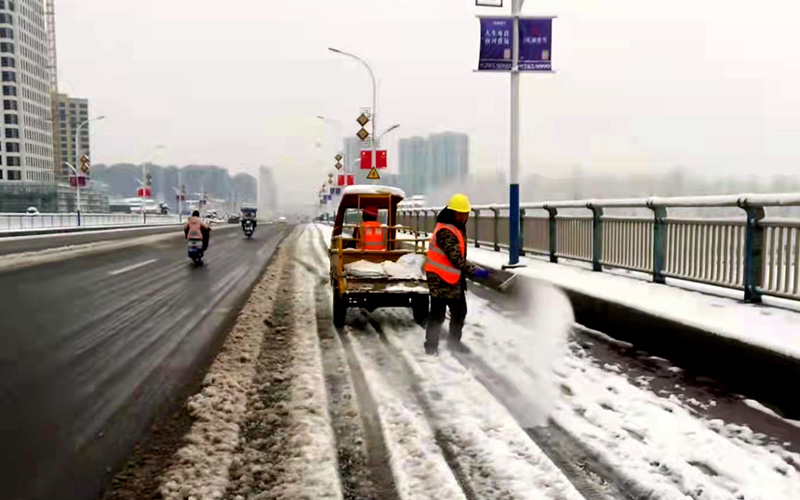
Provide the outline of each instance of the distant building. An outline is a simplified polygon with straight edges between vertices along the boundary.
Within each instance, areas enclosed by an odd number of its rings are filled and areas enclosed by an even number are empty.
[[[431,166],[430,173],[431,188],[435,189],[442,186],[453,183],[462,184],[467,178],[469,174],[469,139],[467,134],[450,132],[432,134],[429,138],[429,161]]]
[[[399,150],[400,174],[402,178],[402,182],[410,192],[409,195],[420,195],[429,193],[437,189],[451,184],[462,185],[466,182],[469,176],[469,136],[465,133],[445,132],[431,135],[427,138],[419,137],[413,137],[399,140]]]
[[[87,99],[79,98],[73,98],[65,94],[56,94],[53,96],[55,113],[53,126],[56,133],[54,138],[56,170],[57,174],[64,177],[68,177],[71,171],[64,163],[69,163],[76,167],[80,167],[76,163],[75,134],[78,127],[89,118],[89,104]],[[86,155],[91,158],[90,137],[90,124],[86,124],[81,129],[78,141],[79,155]]]
[[[47,122],[51,115],[50,84],[50,58],[48,52],[48,40],[45,28],[45,15],[42,0],[30,1],[0,1],[0,75],[3,97],[3,119],[0,123],[3,147],[0,157],[0,183],[50,183],[54,181],[52,134],[51,124]]]
[[[412,137],[399,140],[399,173],[403,180],[409,191],[408,195],[424,193],[427,190],[431,171],[429,161],[429,150],[428,141],[423,137]]]
[[[258,191],[258,197],[257,208],[262,216],[267,216],[267,214],[274,213],[278,208],[278,202],[277,195],[278,191],[271,168],[264,166],[259,166]]]

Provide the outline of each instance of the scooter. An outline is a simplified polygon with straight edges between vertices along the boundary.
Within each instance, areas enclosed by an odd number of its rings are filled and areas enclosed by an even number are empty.
[[[203,244],[202,240],[188,240],[187,249],[188,256],[192,261],[195,267],[199,267],[203,265],[202,259],[204,254],[203,249]]]
[[[255,231],[255,227],[253,221],[249,219],[245,219],[242,224],[244,233],[248,239],[250,239]]]

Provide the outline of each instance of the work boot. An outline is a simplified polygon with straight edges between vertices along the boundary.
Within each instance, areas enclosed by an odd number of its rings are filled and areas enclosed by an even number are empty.
[[[436,356],[438,355],[438,346],[433,345],[429,344],[427,342],[424,344],[425,352],[427,355]]]
[[[448,350],[459,353],[469,353],[470,351],[468,347],[462,343],[460,339],[454,338],[450,338],[447,343],[448,345]]]

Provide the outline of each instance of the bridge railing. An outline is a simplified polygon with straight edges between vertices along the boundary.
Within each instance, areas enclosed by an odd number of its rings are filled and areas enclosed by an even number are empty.
[[[93,227],[112,226],[173,224],[179,222],[179,215],[168,215],[146,214],[146,219],[140,214],[126,214],[122,213],[100,214],[91,213],[78,215],[77,213],[42,213],[35,215],[31,215],[16,213],[0,213],[0,233],[4,232],[79,227]]]
[[[555,263],[562,259],[583,261],[591,264],[594,271],[601,272],[605,267],[650,273],[655,283],[664,283],[667,277],[741,290],[747,302],[761,302],[763,294],[800,301],[800,219],[766,218],[769,207],[800,206],[800,193],[792,194],[715,196],[568,201],[521,204],[521,245],[523,253],[542,256]],[[497,251],[508,247],[508,205],[480,205],[473,207],[468,229],[470,243],[478,247],[489,247]],[[398,223],[428,234],[433,231],[439,207],[399,209]],[[698,209],[704,212],[734,208],[742,211],[740,217],[669,216],[669,209]],[[618,209],[650,212],[650,216],[611,215],[605,212]]]

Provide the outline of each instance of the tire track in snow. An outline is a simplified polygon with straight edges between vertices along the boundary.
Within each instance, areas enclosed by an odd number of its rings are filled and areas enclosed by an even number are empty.
[[[434,439],[459,486],[468,500],[480,500],[481,498],[476,492],[469,475],[469,471],[464,468],[458,460],[458,447],[437,423],[437,418],[421,386],[421,381],[398,350],[388,341],[379,322],[372,318],[368,318],[368,324],[378,336],[380,344],[385,352],[391,370],[399,374],[401,378],[407,380],[412,393],[418,405],[422,410],[429,425],[434,434]]]
[[[339,472],[345,499],[399,500],[389,461],[389,454],[384,439],[376,403],[368,389],[364,374],[355,356],[348,337],[337,332],[332,324],[331,299],[328,280],[323,276],[318,279],[315,289],[317,320],[317,330],[322,355],[323,367],[333,430],[335,435]]]

